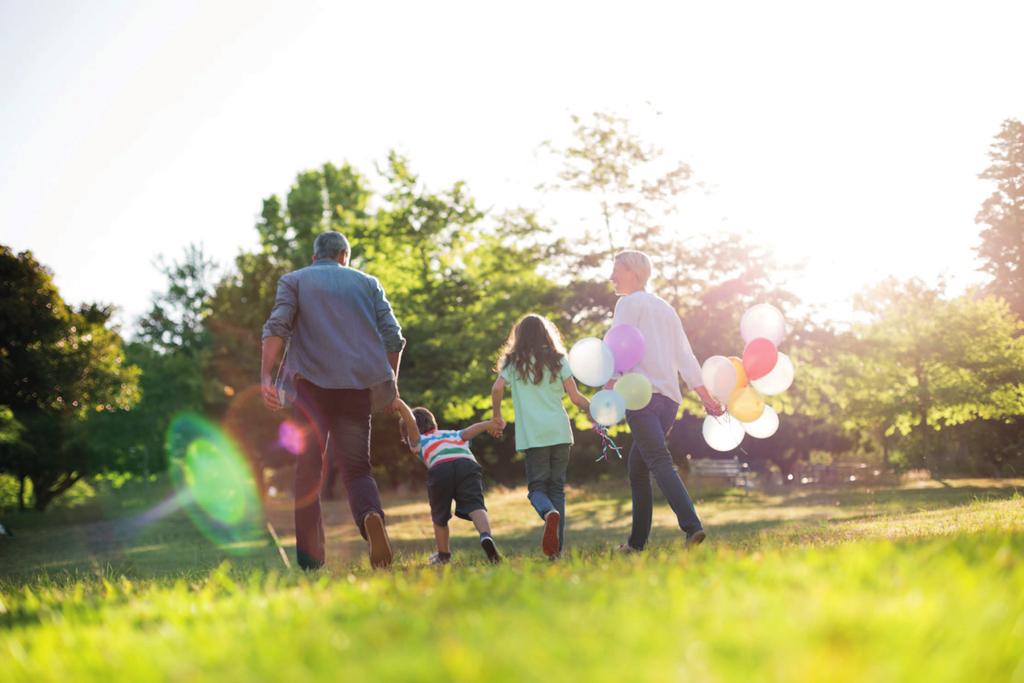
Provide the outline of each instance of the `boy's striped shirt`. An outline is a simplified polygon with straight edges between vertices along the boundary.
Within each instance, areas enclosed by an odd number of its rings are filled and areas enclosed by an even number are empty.
[[[445,461],[463,458],[467,458],[476,461],[470,449],[468,442],[462,439],[460,430],[435,430],[420,436],[420,457],[428,468]]]

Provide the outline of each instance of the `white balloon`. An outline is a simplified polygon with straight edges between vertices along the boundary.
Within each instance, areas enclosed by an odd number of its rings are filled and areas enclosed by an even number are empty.
[[[615,364],[613,352],[603,341],[595,337],[587,337],[575,343],[569,353],[569,364],[574,376],[583,384],[594,387],[601,387],[609,381],[614,371]]]
[[[794,367],[789,357],[785,354],[780,352],[775,367],[766,375],[756,380],[751,380],[751,384],[761,395],[772,396],[785,392],[792,384],[795,376]]]
[[[777,348],[785,337],[786,333],[786,323],[783,315],[774,305],[761,303],[754,305],[745,312],[741,319],[740,326],[741,335],[745,343],[757,338],[768,338]]]
[[[601,390],[594,395],[590,402],[590,413],[595,422],[603,426],[611,426],[622,420],[625,416],[626,408],[624,396],[613,389],[611,390]]]
[[[707,444],[713,449],[724,452],[733,450],[739,446],[746,433],[742,422],[726,414],[717,418],[709,415],[705,417],[702,429],[703,436]]]
[[[715,355],[706,360],[702,368],[702,377],[705,387],[712,396],[722,402],[726,402],[734,389],[737,381],[736,369],[728,358],[720,355]]]
[[[755,438],[763,439],[768,438],[775,434],[779,426],[779,418],[777,412],[769,406],[766,405],[761,416],[752,422],[746,423],[742,423],[746,433]]]

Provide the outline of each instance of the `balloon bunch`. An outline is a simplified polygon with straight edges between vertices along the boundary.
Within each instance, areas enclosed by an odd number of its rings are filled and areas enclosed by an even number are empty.
[[[650,402],[653,390],[650,382],[644,375],[630,371],[640,363],[645,353],[645,340],[639,329],[630,325],[614,325],[603,338],[589,337],[580,340],[569,350],[569,364],[575,378],[583,384],[594,387],[604,387],[615,373],[625,373],[617,381],[613,389],[602,389],[595,394],[589,403],[592,420],[603,428],[613,425],[624,419],[626,410],[639,410]]]
[[[702,430],[705,441],[715,450],[728,451],[738,447],[747,433],[753,438],[769,438],[779,427],[779,416],[771,407],[766,405],[763,397],[781,394],[791,386],[794,379],[794,367],[788,356],[778,351],[778,346],[785,337],[786,329],[785,320],[781,312],[771,304],[757,304],[746,311],[741,320],[740,333],[746,345],[741,358],[716,355],[707,359],[702,368],[702,376],[705,386],[712,396],[726,405],[729,414],[724,419],[706,416]]]

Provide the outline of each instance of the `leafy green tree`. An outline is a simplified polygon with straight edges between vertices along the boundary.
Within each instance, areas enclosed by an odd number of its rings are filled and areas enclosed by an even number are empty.
[[[336,229],[347,235],[353,248],[351,265],[381,279],[408,342],[402,361],[400,388],[407,400],[430,407],[446,425],[459,426],[487,412],[496,353],[515,320],[530,310],[551,315],[562,309],[563,291],[539,271],[562,247],[530,212],[514,211],[492,217],[479,210],[463,182],[437,192],[427,187],[401,156],[391,152],[378,171],[381,193],[374,195],[366,178],[349,165],[330,165],[300,173],[285,201],[269,197],[257,225],[261,243],[260,253],[239,255],[235,267],[216,287],[208,324],[214,339],[212,375],[240,392],[228,402],[227,417],[233,431],[260,468],[291,462],[276,443],[280,415],[270,417],[248,391],[257,378],[260,330],[273,304],[277,279],[285,272],[309,264],[314,236],[323,230]],[[422,477],[422,467],[398,445],[396,421],[388,415],[374,419],[374,460],[385,480],[395,484]],[[492,474],[510,473],[515,452],[506,441],[483,446],[481,457],[492,459]]]
[[[51,274],[28,252],[16,254],[7,246],[0,246],[0,276],[5,304],[0,319],[0,404],[8,406],[24,430],[16,439],[0,444],[0,469],[32,482],[35,509],[41,510],[85,476],[109,470],[109,454],[88,437],[100,413],[129,410],[138,399],[138,367],[127,365],[118,329],[109,326],[112,308],[95,305],[67,307],[53,284]]]
[[[166,279],[168,289],[154,297],[150,312],[139,320],[139,340],[159,353],[181,353],[197,357],[209,347],[209,334],[204,323],[210,312],[210,300],[216,280],[217,264],[205,255],[202,247],[193,244],[187,247],[181,260],[168,264],[161,258],[158,262],[158,267]]]
[[[870,318],[853,330],[853,343],[837,357],[835,374],[840,387],[836,399],[847,426],[878,435],[884,449],[900,465],[936,469],[950,443],[938,432],[979,420],[1016,423],[1024,413],[1024,337],[1020,337],[1023,325],[1003,301],[970,294],[951,299],[945,297],[942,289],[931,289],[915,280],[904,283],[890,280],[859,298],[860,307]]]
[[[978,253],[983,262],[983,270],[992,275],[990,292],[1007,300],[1018,317],[1024,317],[1024,124],[1013,118],[1003,122],[1001,130],[991,147],[990,156],[992,163],[979,177],[995,182],[996,190],[984,201],[975,221],[983,227]]]
[[[99,414],[90,422],[89,441],[106,452],[112,468],[120,472],[146,476],[166,469],[165,436],[171,419],[181,411],[216,412],[224,402],[224,386],[208,378],[208,369],[212,360],[211,336],[206,325],[217,266],[204,253],[200,246],[189,245],[180,259],[168,263],[161,259],[158,266],[166,279],[166,289],[154,296],[150,312],[138,320],[138,337],[125,348],[127,362],[139,368],[141,375],[139,382],[140,400],[131,410]]]

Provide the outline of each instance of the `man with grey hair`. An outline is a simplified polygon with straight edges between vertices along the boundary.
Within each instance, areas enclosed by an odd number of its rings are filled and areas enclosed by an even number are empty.
[[[371,566],[388,567],[393,559],[378,488],[372,473],[370,458],[370,413],[380,408],[396,409],[398,372],[405,341],[379,280],[347,266],[351,255],[348,241],[341,233],[331,231],[320,234],[314,242],[313,264],[280,277],[274,307],[263,329],[261,379],[263,402],[273,411],[288,403],[306,438],[296,461],[295,490],[296,549],[298,564],[305,569],[318,569],[325,563],[324,529],[320,506],[320,493],[327,463],[339,463],[353,518],[362,536],[368,541]],[[283,349],[285,354],[276,383],[271,375]]]
[[[626,417],[634,441],[627,460],[632,496],[632,529],[627,543],[618,547],[621,552],[636,552],[644,549],[651,531],[653,511],[652,475],[675,513],[680,527],[685,534],[687,549],[705,540],[705,532],[686,488],[674,467],[666,443],[666,436],[674,423],[682,397],[679,381],[680,377],[699,396],[707,412],[716,416],[724,412],[719,403],[713,399],[703,385],[701,370],[676,310],[661,298],[645,290],[652,271],[650,258],[641,251],[624,251],[615,257],[611,280],[620,298],[615,307],[613,325],[628,324],[640,329],[645,341],[645,356],[631,372],[642,374],[652,383],[653,395],[648,405],[638,410],[627,410]]]

